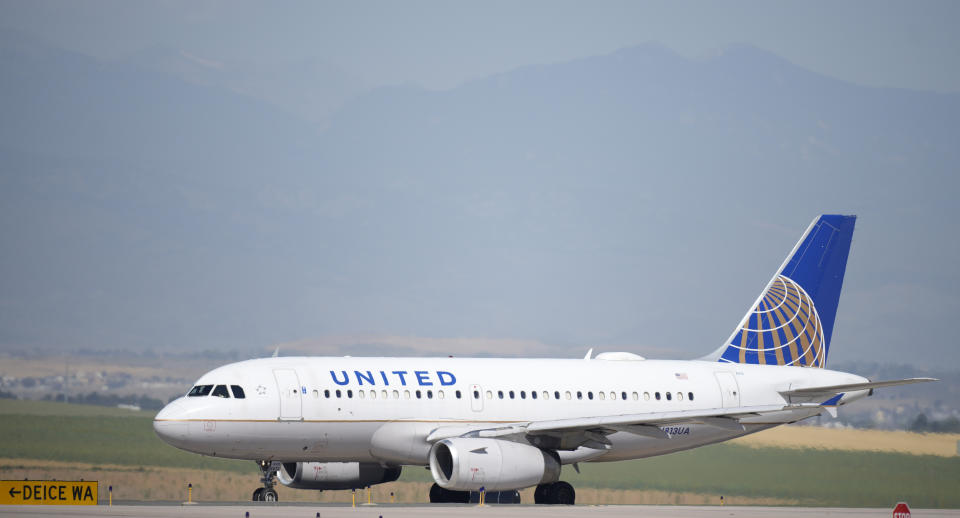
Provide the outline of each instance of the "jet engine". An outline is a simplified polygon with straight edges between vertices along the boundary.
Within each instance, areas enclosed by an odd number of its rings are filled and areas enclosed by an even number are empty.
[[[444,489],[462,491],[476,491],[482,487],[489,491],[510,490],[559,481],[561,466],[557,455],[527,444],[497,439],[473,438],[453,438],[438,441],[431,449],[429,458],[431,473],[436,483]]]
[[[316,462],[289,462],[282,464],[282,468],[277,473],[277,479],[285,486],[298,489],[333,490],[354,489],[394,481],[400,477],[401,467],[384,467],[379,464],[373,463],[341,462],[320,463]]]

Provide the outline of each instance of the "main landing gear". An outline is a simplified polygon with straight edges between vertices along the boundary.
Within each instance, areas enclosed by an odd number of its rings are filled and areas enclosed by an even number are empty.
[[[470,491],[457,491],[445,489],[434,483],[431,487],[429,493],[429,501],[432,503],[470,503]]]
[[[253,492],[252,501],[261,501],[274,502],[278,501],[278,496],[274,487],[276,483],[274,480],[280,464],[262,460],[257,463],[262,475],[260,480],[264,487],[258,488]]]
[[[560,481],[550,484],[542,484],[537,486],[534,493],[534,500],[536,504],[575,505],[575,489],[567,482]],[[478,496],[468,491],[456,491],[445,489],[435,483],[431,486],[429,497],[430,503],[474,503],[478,501]],[[488,492],[484,499],[486,503],[509,503],[520,504],[519,492],[515,491]]]
[[[542,484],[537,486],[534,493],[534,500],[536,504],[549,504],[574,505],[575,501],[575,489],[568,483],[563,481],[560,481],[548,484]]]
[[[430,503],[460,503],[464,504],[475,503],[479,503],[480,499],[479,492],[473,491],[459,491],[444,489],[435,483],[431,487],[429,494]],[[491,504],[497,503],[502,504],[521,504],[518,490],[505,490],[507,491],[486,492],[484,498],[484,502]]]

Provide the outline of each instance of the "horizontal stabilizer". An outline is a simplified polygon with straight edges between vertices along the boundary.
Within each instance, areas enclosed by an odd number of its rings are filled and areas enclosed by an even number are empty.
[[[937,378],[910,378],[906,379],[847,384],[805,388],[782,391],[779,393],[784,396],[815,396],[835,394],[843,392],[848,392],[903,385],[926,382],[939,381]]]

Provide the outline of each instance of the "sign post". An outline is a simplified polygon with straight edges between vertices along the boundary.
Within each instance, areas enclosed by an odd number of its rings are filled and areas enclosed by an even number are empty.
[[[5,480],[0,482],[0,504],[5,505],[98,505],[98,481],[37,481],[21,480],[17,481]]]
[[[898,502],[893,511],[893,518],[911,518],[911,512],[906,502]]]

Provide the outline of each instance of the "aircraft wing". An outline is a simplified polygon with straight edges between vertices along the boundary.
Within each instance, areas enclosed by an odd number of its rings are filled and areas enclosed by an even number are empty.
[[[669,438],[671,433],[663,428],[681,424],[702,424],[738,431],[746,430],[742,423],[769,424],[791,422],[826,411],[835,416],[836,406],[844,393],[893,386],[933,381],[938,381],[933,378],[912,378],[908,379],[803,388],[779,391],[789,403],[785,404],[630,414],[510,423],[494,426],[487,424],[442,426],[432,431],[426,440],[430,442],[456,437],[475,437],[500,438],[508,440],[526,440],[542,447],[556,449],[574,449],[580,446],[603,449],[609,447],[610,443],[606,436],[619,431],[657,438]]]
[[[526,427],[526,432],[530,434],[583,429],[611,428],[626,426],[661,426],[692,422],[704,419],[720,418],[730,420],[762,413],[785,410],[785,404],[747,407],[646,413],[596,417],[577,418],[531,422]]]
[[[492,427],[488,425],[458,426],[446,426],[435,429],[427,438],[428,442],[455,437],[496,437],[509,440],[524,438],[535,444],[554,449],[574,449],[580,446],[607,448],[610,443],[605,436],[619,431],[657,438],[669,438],[671,434],[660,427],[687,423],[692,424],[697,423],[740,431],[745,430],[739,419],[795,410],[805,410],[817,413],[823,408],[818,404],[805,403],[790,405],[772,405],[663,412],[575,418],[513,423]]]

